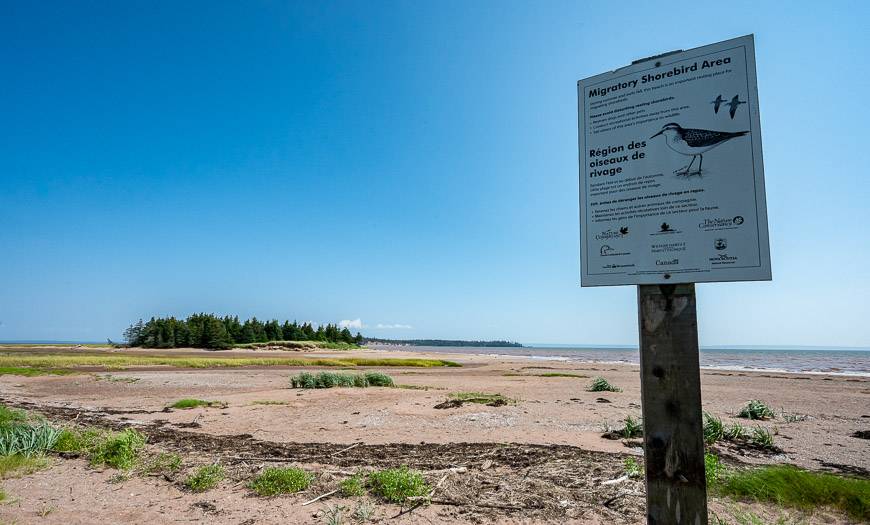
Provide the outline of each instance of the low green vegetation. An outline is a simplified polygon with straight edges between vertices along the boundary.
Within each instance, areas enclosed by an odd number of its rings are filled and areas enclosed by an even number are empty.
[[[623,427],[619,429],[612,428],[609,424],[605,424],[605,433],[603,437],[610,439],[629,439],[643,436],[643,429],[642,418],[635,418],[629,415],[623,419]]]
[[[62,430],[44,422],[38,424],[16,423],[0,427],[0,455],[21,455],[27,457],[44,454],[54,446]]]
[[[289,404],[289,403],[285,401],[271,400],[256,400],[251,404],[258,405],[264,405],[268,406],[273,405],[285,405]]]
[[[764,427],[758,426],[749,431],[737,422],[729,426],[724,425],[720,418],[708,413],[704,412],[703,417],[703,427],[704,441],[708,446],[720,441],[728,441],[734,443],[748,443],[763,449],[774,449],[775,447],[772,433]]]
[[[340,488],[342,495],[349,497],[363,496],[366,492],[365,487],[365,479],[361,473],[358,473],[351,477],[344,480],[340,483]]]
[[[488,405],[497,405],[512,404],[516,403],[516,400],[506,397],[499,393],[469,392],[455,392],[448,395],[449,399],[455,401],[465,403],[472,403]]]
[[[74,371],[58,369],[51,369],[39,367],[20,367],[7,366],[3,367],[0,367],[0,376],[5,375],[16,375],[29,377],[47,375],[66,375],[72,373]]]
[[[860,522],[870,522],[870,480],[844,477],[828,474],[805,471],[792,466],[779,465],[752,469],[730,471],[722,475],[715,488],[719,494],[758,501],[774,503],[809,510],[824,506],[828,506],[841,510]]]
[[[299,492],[306,489],[312,481],[314,476],[301,469],[293,467],[274,467],[266,469],[251,481],[248,487],[260,496],[272,496],[280,494],[289,494]]]
[[[615,386],[610,383],[604,378],[599,376],[599,377],[594,378],[587,389],[587,391],[594,392],[600,392],[604,391],[611,392],[621,392],[621,389]]]
[[[625,474],[631,478],[638,478],[643,476],[643,471],[641,467],[636,458],[632,457],[628,457],[624,459],[624,468]]]
[[[360,388],[381,386],[384,387],[390,387],[394,386],[394,380],[389,376],[379,372],[367,372],[359,374],[354,374],[330,372],[321,372],[314,374],[307,372],[303,372],[291,378],[291,388],[297,388],[312,389],[342,387],[356,387]]]
[[[180,455],[173,453],[168,453],[164,452],[150,458],[141,468],[140,473],[148,475],[168,474],[178,472],[182,466],[182,459]]]
[[[705,453],[704,461],[706,482],[708,486],[715,486],[718,482],[725,468],[721,463],[719,457],[711,453]]]
[[[775,415],[772,409],[764,403],[758,400],[751,400],[738,412],[738,417],[756,420],[773,419]]]
[[[3,405],[0,405],[0,428],[14,424],[27,422],[27,415],[24,411],[16,409],[12,409]]]
[[[184,480],[184,486],[189,490],[196,493],[204,492],[213,488],[222,480],[225,478],[225,470],[220,464],[213,464],[200,467]]]
[[[242,344],[236,344],[232,348],[249,349],[256,349],[279,348],[291,350],[313,350],[317,349],[330,350],[350,350],[363,348],[357,344],[344,342],[310,341],[282,341],[272,341]]]
[[[129,428],[120,432],[114,433],[108,433],[94,443],[89,451],[90,460],[92,465],[99,466],[103,465],[122,470],[131,469],[135,464],[145,444],[145,436],[134,429]]]
[[[181,368],[213,368],[259,366],[294,366],[355,367],[364,366],[369,367],[460,367],[459,363],[437,359],[393,358],[355,358],[351,357],[333,358],[310,358],[276,357],[241,358],[227,357],[218,358],[204,357],[162,356],[151,356],[108,354],[40,354],[36,355],[18,354],[0,355],[0,366],[45,368],[46,369],[66,369],[80,367],[100,367],[110,369],[122,369],[139,366],[169,366]]]
[[[218,401],[209,401],[198,399],[186,398],[177,401],[171,404],[169,408],[180,409],[190,409],[200,407],[209,407],[226,408],[226,403]]]
[[[373,494],[388,502],[395,503],[402,503],[412,497],[422,497],[429,494],[430,488],[423,476],[419,471],[409,469],[406,465],[399,468],[381,470],[373,472],[368,475],[368,486]]]

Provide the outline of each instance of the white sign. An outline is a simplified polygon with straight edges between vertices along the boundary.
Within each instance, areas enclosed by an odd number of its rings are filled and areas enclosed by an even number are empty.
[[[771,280],[768,233],[753,36],[752,35],[642,61],[621,69],[578,81],[581,242],[581,286]]]

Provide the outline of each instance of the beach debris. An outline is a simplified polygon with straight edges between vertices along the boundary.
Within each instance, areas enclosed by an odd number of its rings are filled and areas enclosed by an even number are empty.
[[[303,503],[302,502],[302,506],[306,506],[315,502],[323,498],[325,498],[339,492],[340,488],[335,490],[331,491],[316,497],[310,500]]]
[[[852,434],[852,437],[863,439],[870,439],[870,430],[863,430],[861,431],[857,431]]]
[[[601,485],[605,486],[618,484],[623,482],[629,479],[629,474],[624,475],[617,478],[605,481],[602,482]]]
[[[596,398],[596,402],[599,403],[611,403],[611,401],[605,398],[599,397],[600,398]]]

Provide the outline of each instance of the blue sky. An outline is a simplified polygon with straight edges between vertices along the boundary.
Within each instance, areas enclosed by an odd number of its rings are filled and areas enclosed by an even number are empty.
[[[363,334],[383,337],[498,338],[541,343],[633,344],[637,341],[635,287],[579,288],[576,81],[649,55],[755,33],[774,281],[698,285],[701,344],[869,345],[870,247],[868,200],[870,56],[867,3],[679,2],[608,3],[562,2],[2,2],[0,6],[0,122],[0,339],[105,340],[137,318],[200,311],[327,322],[361,319]]]

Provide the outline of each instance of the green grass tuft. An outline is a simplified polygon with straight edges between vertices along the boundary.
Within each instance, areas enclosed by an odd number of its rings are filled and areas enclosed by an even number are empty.
[[[200,407],[212,407],[225,408],[227,404],[219,401],[208,401],[199,399],[185,398],[177,401],[171,404],[169,408],[182,409],[190,409]]]
[[[366,494],[365,485],[365,480],[362,474],[360,473],[344,480],[340,484],[340,490],[343,495],[349,497],[362,496]]]
[[[184,486],[189,490],[196,493],[204,492],[213,488],[225,477],[225,472],[223,467],[218,464],[213,464],[198,468],[195,472],[185,479]]]
[[[636,419],[631,416],[626,416],[624,419],[624,426],[621,432],[623,438],[634,438],[643,436],[643,425],[641,417]]]
[[[774,448],[773,436],[769,430],[761,426],[757,426],[752,431],[751,437],[750,439],[753,444],[761,448]]]
[[[411,470],[406,466],[402,467],[371,472],[368,477],[368,485],[373,493],[388,502],[401,503],[412,497],[427,496],[430,489],[423,476],[419,471]]]
[[[870,480],[842,477],[830,474],[805,471],[792,466],[778,465],[755,469],[734,471],[724,475],[716,489],[724,495],[801,508],[809,511],[822,506],[830,506],[845,512],[854,519],[864,522],[870,521]]]
[[[766,404],[758,400],[750,400],[739,412],[738,417],[756,420],[771,419],[775,417],[773,410]]]
[[[613,392],[621,392],[621,389],[611,384],[604,378],[599,376],[593,379],[588,388],[587,391],[594,392],[600,392],[604,391]]]
[[[291,467],[282,468],[276,467],[266,469],[260,474],[249,484],[249,488],[257,494],[261,496],[272,496],[280,494],[287,494],[299,492],[308,488],[313,479],[312,475],[299,468]]]
[[[710,445],[725,438],[726,434],[725,426],[719,418],[704,411],[703,416],[703,430],[704,440],[707,445]]]
[[[0,405],[0,427],[8,426],[14,424],[27,422],[27,414],[21,410],[9,408],[3,405]]]
[[[23,423],[8,423],[0,427],[0,455],[21,455],[26,457],[43,454],[54,447],[61,433],[61,429],[55,427],[45,422],[34,425]]]
[[[721,463],[719,457],[710,453],[705,453],[704,461],[706,482],[708,486],[713,486],[717,484],[721,477],[724,471],[724,467]]]
[[[182,465],[182,459],[180,455],[173,453],[161,453],[149,459],[145,465],[141,469],[140,473],[147,475],[153,475],[171,473],[179,471]]]
[[[624,468],[625,474],[631,478],[637,478],[643,476],[643,471],[641,467],[636,458],[632,457],[628,457],[624,459]]]
[[[123,470],[131,469],[135,465],[144,446],[146,440],[144,435],[133,428],[129,428],[117,433],[105,433],[89,447],[89,452],[91,464],[97,466],[104,465]]]

